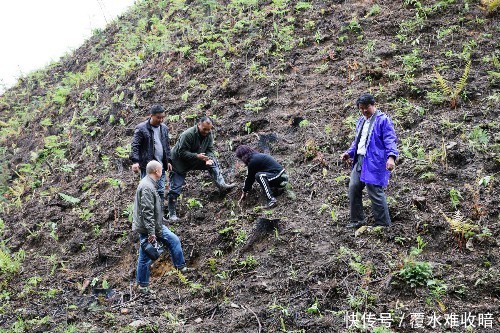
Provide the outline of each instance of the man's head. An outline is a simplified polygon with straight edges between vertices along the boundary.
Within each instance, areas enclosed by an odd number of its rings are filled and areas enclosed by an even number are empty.
[[[159,180],[161,178],[162,172],[163,169],[161,164],[157,161],[155,160],[151,160],[146,166],[146,172],[149,176],[155,180]]]
[[[358,108],[365,118],[369,118],[370,117],[374,114],[376,110],[374,104],[375,106],[375,100],[373,96],[370,94],[366,93],[364,94],[363,94],[357,99],[356,104]]]
[[[150,109],[150,124],[153,126],[159,126],[163,121],[165,117],[165,109],[160,105],[153,105]]]
[[[213,126],[212,120],[207,116],[204,116],[200,118],[197,125],[199,133],[204,137],[205,137],[210,134],[211,130],[212,130]]]

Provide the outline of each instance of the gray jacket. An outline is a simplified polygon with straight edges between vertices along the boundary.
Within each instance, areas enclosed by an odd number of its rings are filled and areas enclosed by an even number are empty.
[[[151,235],[153,234],[161,236],[162,234],[162,217],[161,200],[157,192],[157,182],[148,175],[146,175],[140,182],[137,189],[134,202],[133,224],[132,229],[138,233]]]

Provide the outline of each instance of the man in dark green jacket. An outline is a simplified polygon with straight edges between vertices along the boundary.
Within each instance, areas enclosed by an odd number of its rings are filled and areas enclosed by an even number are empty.
[[[235,186],[234,184],[226,184],[221,172],[216,158],[214,153],[212,132],[213,126],[212,120],[209,117],[205,116],[200,118],[197,124],[193,127],[188,129],[181,134],[176,144],[171,152],[173,170],[170,174],[170,188],[168,194],[168,201],[169,219],[174,221],[178,219],[176,215],[176,201],[182,190],[187,172],[193,170],[207,170],[221,192],[225,192]]]
[[[163,215],[162,205],[157,190],[157,183],[162,176],[163,168],[159,161],[155,160],[148,162],[145,169],[146,175],[140,182],[137,189],[134,202],[133,221],[132,230],[139,233],[140,243],[147,241],[152,244],[156,243],[158,239],[163,239],[170,252],[174,266],[178,269],[183,270],[185,266],[185,261],[180,241],[177,235],[172,232],[162,223]],[[139,291],[146,293],[149,292],[149,287],[150,267],[152,260],[148,257],[140,245],[136,276]]]

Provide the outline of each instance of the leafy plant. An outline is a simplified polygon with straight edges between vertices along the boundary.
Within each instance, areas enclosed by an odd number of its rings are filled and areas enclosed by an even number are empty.
[[[307,127],[311,124],[310,123],[307,119],[305,119],[301,121],[300,120],[299,127],[303,128],[301,127]]]
[[[73,197],[69,195],[65,194],[61,192],[58,192],[59,196],[65,201],[73,205],[79,203],[81,200],[78,198]]]
[[[397,276],[408,284],[412,287],[426,285],[427,281],[431,279],[433,276],[432,268],[428,262],[415,261],[415,257],[418,256],[422,252],[426,244],[419,235],[417,238],[417,247],[412,247],[409,256],[404,259],[402,268],[396,273]]]
[[[453,188],[451,189],[450,189],[449,193],[452,207],[455,209],[457,208],[457,207],[460,203],[460,199],[462,199],[462,197],[459,191]]]
[[[423,262],[406,259],[403,266],[397,274],[399,277],[412,287],[426,285],[427,281],[432,278],[433,274],[431,266],[428,262]]]
[[[311,314],[316,314],[321,315],[321,313],[319,307],[318,301],[316,300],[315,302],[306,309],[306,313]]]
[[[473,148],[480,149],[485,149],[487,146],[489,142],[490,138],[487,132],[478,125],[476,125],[469,134],[469,142]]]
[[[246,134],[250,134],[252,131],[252,122],[250,121],[248,122],[246,122],[244,126],[244,130],[248,133]]]
[[[262,98],[255,100],[248,100],[246,104],[244,104],[244,108],[245,110],[249,110],[253,112],[257,113],[261,110],[262,110],[264,106],[267,102],[268,98],[266,97],[262,97]]]
[[[239,262],[239,265],[246,268],[250,268],[256,266],[258,263],[256,259],[251,255],[248,255],[245,259]]]
[[[187,201],[187,206],[189,210],[191,210],[197,208],[202,208],[203,206],[201,202],[195,198],[189,198]]]
[[[117,147],[115,149],[116,156],[120,158],[128,158],[131,151],[131,146],[129,143],[128,145]]]

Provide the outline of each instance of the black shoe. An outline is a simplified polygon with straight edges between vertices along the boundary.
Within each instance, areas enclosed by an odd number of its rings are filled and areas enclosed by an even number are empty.
[[[280,188],[275,187],[271,188],[271,189],[274,196],[278,196],[282,195],[285,191],[285,188]]]
[[[277,200],[274,198],[270,198],[272,199],[269,199],[267,204],[267,208],[271,208],[276,206],[277,204]]]
[[[374,226],[389,227],[393,224],[388,223],[390,224],[384,223],[380,223],[376,222],[374,225]]]
[[[364,225],[364,223],[362,222],[351,222],[353,223],[349,223],[346,227],[347,228],[351,228],[356,229]]]

